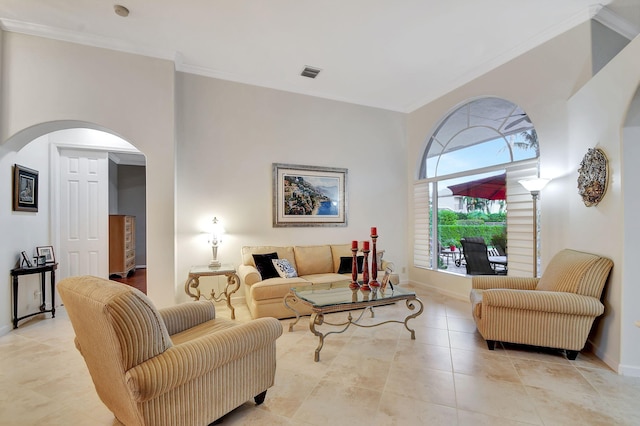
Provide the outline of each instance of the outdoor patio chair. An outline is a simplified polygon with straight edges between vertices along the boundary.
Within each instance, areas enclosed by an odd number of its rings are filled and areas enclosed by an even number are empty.
[[[463,250],[463,254],[466,264],[467,275],[494,275],[497,273],[492,266],[488,258],[487,247],[482,237],[465,237],[460,240]]]

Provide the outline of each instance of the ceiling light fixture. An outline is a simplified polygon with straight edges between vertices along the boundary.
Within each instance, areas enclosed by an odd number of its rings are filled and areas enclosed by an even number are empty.
[[[115,5],[114,6],[114,10],[117,15],[122,17],[126,17],[130,14],[129,9],[122,5],[117,4]]]
[[[307,66],[306,65],[300,75],[304,77],[312,78],[312,79],[316,78],[319,73],[320,73],[321,69],[313,67]]]

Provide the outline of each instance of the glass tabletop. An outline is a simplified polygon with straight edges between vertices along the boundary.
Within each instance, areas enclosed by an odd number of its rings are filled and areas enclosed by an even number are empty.
[[[223,264],[220,266],[198,265],[191,267],[189,273],[192,274],[203,275],[212,274],[219,275],[217,274],[235,273],[236,270],[233,264]]]
[[[374,301],[391,301],[395,299],[405,299],[411,296],[415,296],[415,292],[394,286],[393,291],[388,285],[384,292],[379,289],[370,291],[363,291],[359,289],[354,290],[348,287],[350,282],[348,281],[342,281],[337,283],[321,284],[316,284],[312,286],[299,287],[295,287],[291,289],[299,298],[318,308],[337,305],[359,303]]]

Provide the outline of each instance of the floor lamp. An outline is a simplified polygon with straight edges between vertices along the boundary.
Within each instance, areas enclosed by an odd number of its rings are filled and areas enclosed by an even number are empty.
[[[550,179],[536,178],[532,179],[520,180],[519,183],[532,194],[533,206],[532,208],[533,212],[533,276],[537,277],[538,273],[537,269],[538,263],[538,223],[537,219],[538,215],[537,202],[541,190],[546,186]]]

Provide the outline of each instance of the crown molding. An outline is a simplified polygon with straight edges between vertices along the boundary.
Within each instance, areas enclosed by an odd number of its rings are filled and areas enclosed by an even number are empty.
[[[634,39],[640,32],[640,27],[631,23],[615,12],[605,6],[601,6],[593,16],[593,19],[598,22],[621,35],[629,40]]]
[[[116,164],[121,165],[146,166],[146,157],[142,154],[129,153],[113,152],[108,152],[108,158]]]
[[[113,50],[117,51],[173,61],[177,55],[175,51],[164,49],[159,49],[147,46],[138,46],[128,42],[118,39],[56,28],[43,25],[8,19],[0,19],[0,29],[10,32],[14,32],[19,33],[89,46]]]

